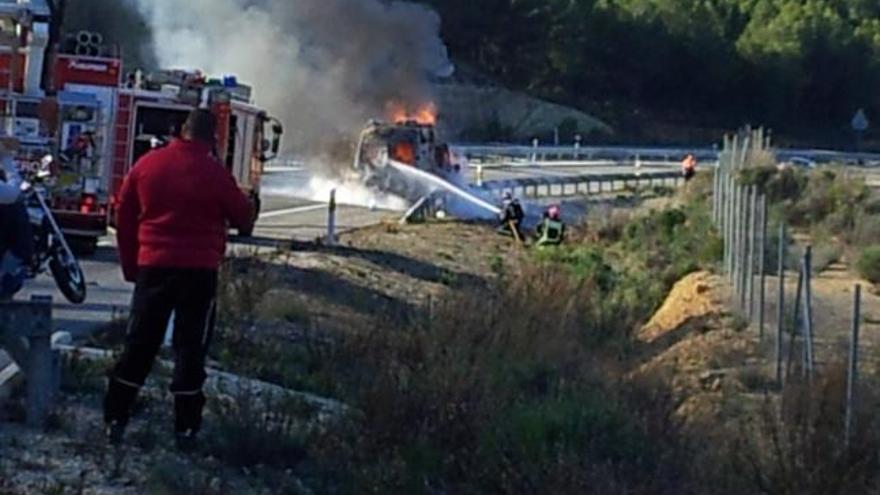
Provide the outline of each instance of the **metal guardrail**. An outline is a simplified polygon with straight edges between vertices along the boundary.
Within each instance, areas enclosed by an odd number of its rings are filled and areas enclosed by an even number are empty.
[[[715,161],[719,159],[719,152],[718,148],[696,147],[691,148],[681,147],[637,147],[615,146],[549,146],[501,145],[464,145],[453,145],[453,149],[471,159],[482,159],[512,157],[525,157],[538,162],[553,158],[557,159],[566,158],[593,160],[600,159],[619,160],[659,160],[669,163],[677,163],[687,154],[692,154],[699,160],[708,160]],[[880,166],[880,154],[816,149],[775,149],[777,160],[787,161],[796,158],[804,158],[820,163],[839,162]]]
[[[548,177],[484,181],[480,187],[485,190],[499,192],[509,192],[514,195],[526,197],[557,197],[598,194],[622,190],[632,187],[663,185],[677,185],[685,179],[679,171],[663,171],[657,172],[617,173],[613,174],[588,174],[573,176]]]
[[[593,174],[566,176],[512,179],[485,181],[480,185],[473,185],[475,189],[498,194],[509,192],[514,196],[533,198],[543,197],[558,198],[582,195],[587,196],[614,192],[624,190],[630,187],[655,186],[676,186],[685,180],[679,171],[638,171],[633,173]],[[421,199],[401,217],[400,224],[411,220],[433,216],[438,207],[438,193],[434,193]]]

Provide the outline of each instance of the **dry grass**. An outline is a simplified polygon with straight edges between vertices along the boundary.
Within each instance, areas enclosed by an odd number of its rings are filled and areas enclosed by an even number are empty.
[[[733,455],[734,467],[756,492],[776,495],[848,493],[875,493],[878,486],[878,448],[880,444],[880,432],[874,419],[877,397],[868,393],[873,387],[861,387],[858,406],[854,414],[855,424],[849,446],[844,439],[845,369],[843,365],[831,365],[812,383],[792,378],[787,384],[780,400],[766,400],[759,416],[750,423],[744,423],[739,440],[734,443]]]
[[[508,285],[493,293],[464,292],[439,302],[425,321],[415,325],[390,321],[384,328],[354,334],[337,348],[326,371],[344,382],[343,390],[359,413],[346,435],[332,432],[315,442],[315,455],[327,469],[346,467],[332,478],[369,491],[419,493],[436,490],[458,493],[519,493],[539,491],[570,493],[598,490],[605,493],[682,493],[681,477],[690,468],[673,454],[685,448],[663,386],[618,386],[617,352],[590,334],[603,293],[594,280],[580,279],[546,265],[536,265],[512,277]],[[341,465],[340,453],[350,454]]]

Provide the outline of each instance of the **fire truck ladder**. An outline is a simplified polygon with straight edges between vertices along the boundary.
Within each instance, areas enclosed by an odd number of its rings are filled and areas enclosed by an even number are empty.
[[[118,94],[118,105],[116,111],[113,142],[113,151],[112,168],[110,177],[111,181],[112,191],[119,191],[127,171],[126,169],[128,165],[129,141],[131,130],[130,124],[133,107],[133,97],[128,94]]]

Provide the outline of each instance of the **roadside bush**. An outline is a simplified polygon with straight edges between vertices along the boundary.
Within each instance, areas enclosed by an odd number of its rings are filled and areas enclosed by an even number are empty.
[[[762,191],[767,191],[771,183],[780,173],[776,165],[768,165],[766,166],[753,166],[742,169],[737,173],[737,178],[742,185],[755,185]]]
[[[730,457],[733,461],[733,471],[739,474],[752,488],[751,492],[778,495],[843,493],[876,493],[878,460],[877,452],[880,447],[880,432],[873,417],[877,402],[867,387],[861,388],[857,409],[854,413],[854,429],[848,449],[844,441],[844,414],[841,406],[844,402],[846,387],[844,366],[831,364],[812,384],[792,378],[786,384],[782,397],[782,408],[768,400],[753,421],[745,423],[733,446]]]
[[[768,200],[772,203],[797,200],[803,193],[807,187],[809,179],[806,173],[792,167],[785,167],[772,176],[768,178],[764,186],[764,190],[768,196]]]
[[[495,292],[458,292],[439,302],[431,319],[417,325],[389,320],[373,331],[357,332],[345,339],[325,364],[359,414],[344,433],[330,432],[310,442],[328,492],[346,492],[351,486],[362,492],[393,493],[530,493],[686,493],[690,467],[683,452],[686,446],[662,387],[651,388],[651,398],[636,392],[637,386],[619,384],[612,373],[619,357],[614,340],[608,339],[608,327],[629,336],[623,326],[645,316],[626,306],[615,280],[611,288],[601,288],[595,277],[579,277],[548,262],[527,267]],[[584,250],[585,263],[601,271],[601,256]]]
[[[232,466],[245,467],[260,465],[273,465],[285,467],[294,466],[305,458],[304,427],[293,420],[307,416],[308,412],[302,404],[269,400],[243,387],[235,397],[222,397],[209,403],[209,408],[215,418],[208,424],[213,431],[207,432],[205,447],[211,454]]]
[[[856,247],[862,247],[869,246],[873,244],[880,244],[880,215],[874,214],[863,214],[858,216],[853,232],[847,237],[847,241],[852,245]]]
[[[838,242],[831,241],[819,244],[813,247],[811,266],[814,274],[818,274],[827,269],[833,264],[839,261],[843,253],[843,248]]]
[[[857,216],[870,197],[868,189],[863,179],[850,177],[845,171],[830,169],[824,169],[810,173],[806,187],[789,208],[788,215],[789,224],[803,226],[816,225],[825,221],[833,233],[838,234],[849,232],[854,228]]]
[[[880,245],[874,245],[863,250],[857,262],[857,268],[861,276],[872,283],[876,284],[880,283]]]

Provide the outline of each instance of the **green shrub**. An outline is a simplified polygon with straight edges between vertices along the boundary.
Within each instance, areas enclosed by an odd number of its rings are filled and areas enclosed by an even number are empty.
[[[813,247],[811,267],[815,275],[827,269],[833,264],[839,261],[843,253],[843,247],[838,243],[830,241]]]
[[[770,183],[779,173],[778,168],[774,165],[756,166],[745,168],[739,171],[737,178],[740,184],[749,186],[754,185],[758,186],[761,191],[766,191]]]
[[[629,395],[633,385],[620,386],[604,370],[619,358],[617,338],[628,341],[634,322],[646,316],[644,289],[636,286],[634,278],[618,278],[606,292],[594,276],[576,276],[557,261],[543,259],[541,263],[528,265],[495,291],[460,291],[439,302],[430,321],[417,323],[389,320],[374,331],[352,333],[326,358],[324,371],[334,377],[347,400],[359,413],[344,432],[324,432],[309,443],[321,477],[334,485],[320,487],[322,492],[346,492],[349,486],[377,493],[430,493],[441,487],[449,493],[525,493],[535,486],[550,493],[582,493],[597,490],[607,493],[673,493],[689,467],[682,456],[668,455],[682,450],[683,438],[670,416],[674,408],[668,404]],[[567,256],[585,270],[603,270],[604,258],[596,251],[581,249]]]
[[[214,414],[207,433],[205,448],[213,455],[231,465],[238,467],[246,467],[260,465],[271,465],[287,467],[293,467],[304,458],[305,450],[303,440],[304,434],[299,423],[304,423],[311,413],[304,404],[288,401],[267,399],[244,388],[234,397],[223,397],[209,403],[210,409]]]
[[[880,244],[880,215],[872,214],[864,214],[859,216],[856,221],[854,230],[847,238],[848,242],[855,246],[860,247],[869,246],[873,244]]]
[[[801,196],[806,188],[809,181],[807,174],[800,170],[791,167],[787,167],[778,171],[777,174],[768,179],[765,189],[768,196],[768,200],[772,203],[795,200]]]
[[[880,283],[880,245],[874,245],[863,250],[858,260],[857,267],[860,274],[867,280],[875,284]]]

